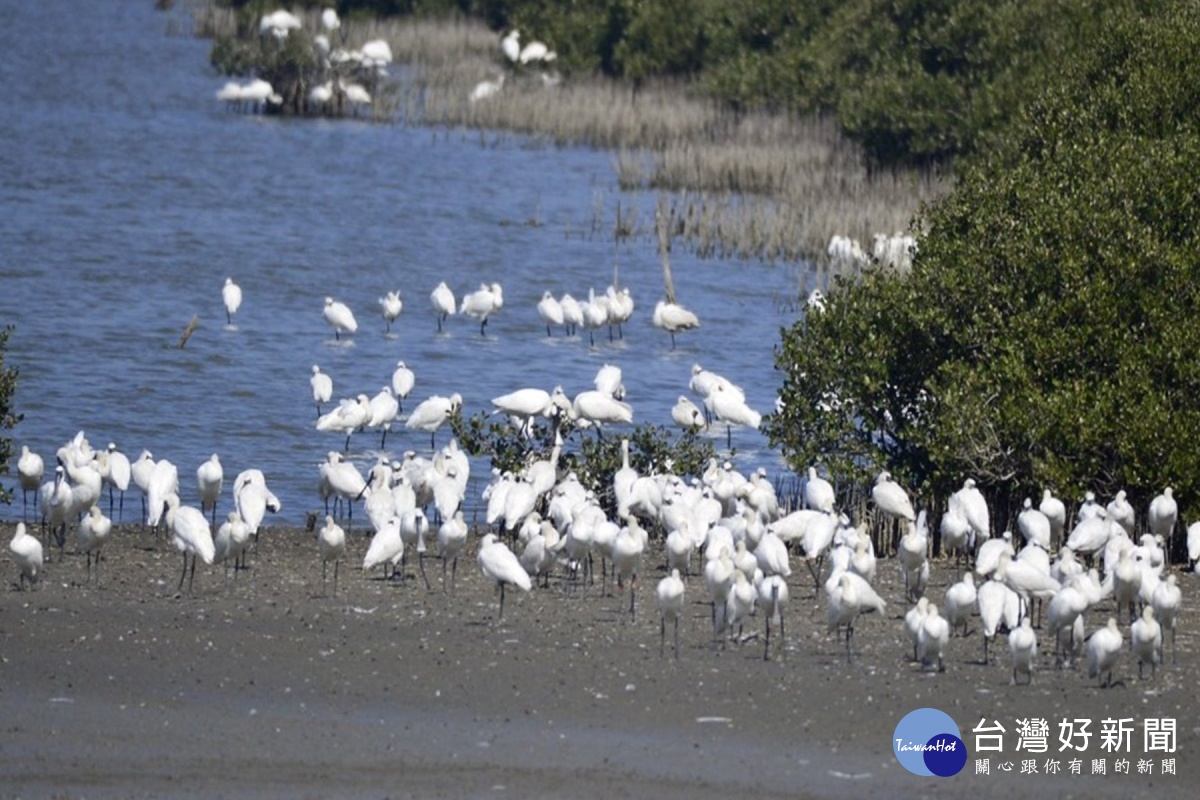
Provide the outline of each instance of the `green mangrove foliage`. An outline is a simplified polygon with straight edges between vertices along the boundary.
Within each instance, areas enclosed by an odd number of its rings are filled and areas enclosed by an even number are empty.
[[[910,275],[897,279],[874,275],[835,287],[825,308],[785,332],[777,356],[784,408],[765,424],[770,437],[797,469],[822,461],[838,476],[868,481],[882,465],[927,495],[945,496],[969,474],[1008,508],[1047,485],[1070,497],[1089,487],[1104,496],[1125,488],[1134,507],[1143,509],[1164,486],[1173,485],[1183,511],[1200,496],[1200,451],[1191,445],[1200,435],[1200,328],[1194,318],[1200,303],[1200,186],[1195,179],[1200,159],[1200,8],[1181,3],[1151,17],[1132,12],[1113,17],[1088,54],[1062,64],[1060,81],[1032,101],[1004,144],[977,155],[960,170],[956,190],[923,214],[921,249]]]
[[[580,0],[568,4],[547,0],[347,0],[337,4],[342,13],[460,14],[481,19],[498,32],[518,27],[525,41],[541,39],[558,53],[557,68],[578,75],[600,74],[638,84],[650,79],[686,79],[713,98],[735,108],[836,115],[844,131],[879,164],[927,164],[983,149],[1015,116],[1022,103],[1053,78],[1063,63],[1085,56],[1113,17],[1133,8],[1151,12],[1173,5],[1163,0],[807,0]]]

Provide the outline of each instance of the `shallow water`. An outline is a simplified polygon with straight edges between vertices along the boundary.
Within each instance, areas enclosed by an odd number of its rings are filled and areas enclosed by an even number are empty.
[[[193,471],[212,452],[220,453],[228,482],[241,468],[260,467],[285,506],[275,522],[297,523],[318,506],[316,464],[344,438],[316,432],[308,379],[313,363],[334,376],[334,398],[377,393],[403,358],[418,376],[408,407],[433,394],[462,393],[465,414],[490,409],[489,398],[527,386],[582,391],[602,363],[621,365],[636,421],[670,425],[669,411],[698,362],[744,386],[750,406],[769,411],[780,383],[772,362],[780,327],[793,323],[804,268],[671,254],[677,294],[701,318],[702,328],[679,336],[677,350],[649,321],[654,302],[664,294],[655,242],[633,241],[614,251],[610,224],[618,201],[652,209],[655,198],[621,195],[608,152],[542,146],[525,138],[354,122],[287,121],[227,113],[213,96],[223,81],[208,66],[209,41],[165,34],[168,18],[144,1],[102,0],[84,18],[68,0],[14,4],[0,33],[5,53],[0,70],[10,98],[0,120],[4,213],[0,215],[0,322],[15,325],[5,362],[21,370],[15,409],[25,416],[11,436],[46,457],[81,429],[97,448],[114,441],[132,460],[144,447],[178,464],[185,502],[196,502]],[[615,263],[638,306],[621,340],[548,337],[534,308],[544,289],[582,297],[611,283]],[[460,294],[484,281],[503,283],[505,304],[482,336],[472,321],[453,317],[439,336],[428,295],[440,279]],[[756,431],[734,431],[738,467],[784,469]],[[346,301],[359,317],[359,333],[350,340],[335,341],[321,314],[326,294]],[[220,290],[227,275],[241,284],[246,299],[232,326],[226,326]],[[387,337],[376,300],[391,288],[401,290],[406,307]],[[388,436],[387,452],[428,451],[428,436],[398,429]],[[376,458],[377,435],[359,434],[351,458],[365,469]],[[193,314],[200,325],[182,350],[176,345]],[[592,225],[599,205],[607,221]]]

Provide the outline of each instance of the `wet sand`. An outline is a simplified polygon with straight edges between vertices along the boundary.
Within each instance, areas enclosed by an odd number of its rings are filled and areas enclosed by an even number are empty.
[[[1100,690],[1085,672],[1055,669],[1047,640],[1031,686],[1012,686],[1003,636],[985,667],[977,617],[968,636],[951,640],[945,673],[924,673],[914,663],[901,618],[907,608],[896,562],[880,560],[877,586],[889,605],[886,616],[861,619],[851,664],[840,641],[825,632],[824,598],[815,599],[807,568],[793,563],[785,654],[763,662],[762,616],[755,616],[746,643],[714,647],[703,580],[689,579],[678,660],[659,657],[660,628],[653,588],[663,573],[661,551],[653,541],[636,594],[637,618],[628,615],[628,595],[602,596],[599,586],[567,590],[559,576],[530,594],[508,591],[501,621],[498,595],[475,562],[476,536],[460,561],[454,594],[442,591],[440,561],[426,560],[430,591],[410,561],[404,580],[387,581],[358,569],[368,538],[352,534],[337,593],[323,590],[314,536],[299,530],[265,529],[247,570],[227,575],[222,567],[198,567],[193,592],[175,593],[182,561],[169,542],[129,525],[116,531],[89,586],[83,557],[56,553],[35,592],[15,590],[16,568],[6,547],[0,559],[0,797],[200,798],[595,797],[715,798],[750,792],[758,798],[923,797],[1194,797],[1200,780],[1200,658],[1197,654],[1197,577],[1180,575],[1186,607],[1179,621],[1178,663],[1140,681],[1132,654],[1123,654],[1115,688]],[[1113,775],[1115,757],[1092,740],[1080,775],[1002,774],[992,753],[990,775],[976,775],[973,727],[983,717],[1007,728],[1005,759],[1019,765],[1014,720],[1033,716],[1050,721],[1049,756],[1057,756],[1059,719],[1133,717],[1132,775]],[[952,779],[921,778],[907,773],[892,756],[891,736],[901,716],[928,705],[953,716],[971,753],[965,769]],[[1177,719],[1176,776],[1160,776],[1161,753],[1143,753],[1142,719]],[[952,568],[938,561],[928,595],[939,602]],[[1091,761],[1106,756],[1108,775],[1091,776]],[[1136,762],[1152,755],[1153,775],[1138,775]],[[1089,616],[1089,631],[1112,611],[1104,606]],[[7,544],[14,525],[2,523],[0,537]]]

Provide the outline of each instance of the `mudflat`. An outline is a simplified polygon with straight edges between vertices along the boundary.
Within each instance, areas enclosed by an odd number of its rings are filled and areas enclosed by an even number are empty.
[[[677,659],[669,627],[662,658],[654,587],[664,573],[661,541],[652,541],[633,595],[601,583],[578,585],[555,573],[546,588],[507,591],[502,619],[496,586],[478,569],[475,534],[459,562],[453,590],[443,586],[441,561],[425,558],[429,589],[412,558],[395,580],[359,568],[369,537],[352,531],[335,595],[331,568],[325,585],[313,534],[297,529],[265,529],[245,571],[199,565],[192,590],[177,591],[182,559],[167,539],[132,525],[116,529],[89,581],[84,557],[54,550],[35,591],[16,590],[17,567],[5,548],[0,563],[0,796],[7,798],[643,797],[674,798],[781,797],[1194,798],[1200,781],[1200,663],[1197,653],[1197,576],[1179,574],[1184,600],[1173,656],[1141,680],[1133,654],[1123,651],[1112,688],[1100,688],[1085,667],[1056,669],[1052,641],[1039,631],[1040,654],[1031,685],[1012,685],[1005,636],[998,636],[985,666],[979,619],[949,644],[944,672],[925,672],[914,661],[902,618],[908,607],[896,560],[880,560],[876,588],[888,603],[887,613],[860,618],[851,660],[842,639],[826,631],[824,592],[816,597],[810,571],[794,557],[782,645],[774,631],[771,658],[764,661],[763,614],[753,616],[738,640],[714,644],[708,596],[698,574],[688,578]],[[965,769],[951,778],[917,777],[901,767],[892,753],[892,734],[903,715],[923,706],[941,709],[957,722],[969,753]],[[1174,752],[1146,749],[1145,720],[1174,720]],[[1060,749],[1061,721],[1092,719],[1086,750]],[[1115,752],[1101,747],[1102,722],[1131,719],[1130,742]],[[1038,753],[1019,740],[1019,720],[1047,720],[1046,752]],[[936,561],[928,596],[937,603],[957,574],[952,563]],[[980,752],[973,727],[1003,725],[1002,752]],[[1108,601],[1088,614],[1089,632],[1115,611]],[[7,543],[16,526],[3,522],[0,537]],[[1045,774],[1050,759],[1061,761],[1059,773]],[[1175,774],[1162,774],[1166,758],[1173,759]]]

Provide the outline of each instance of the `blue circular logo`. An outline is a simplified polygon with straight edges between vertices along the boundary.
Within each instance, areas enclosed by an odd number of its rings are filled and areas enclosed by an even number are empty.
[[[898,762],[911,773],[922,776],[950,777],[961,771],[965,765],[967,758],[966,748],[957,725],[951,717],[940,710],[929,708],[920,708],[909,713],[897,724],[893,738],[893,749]]]

